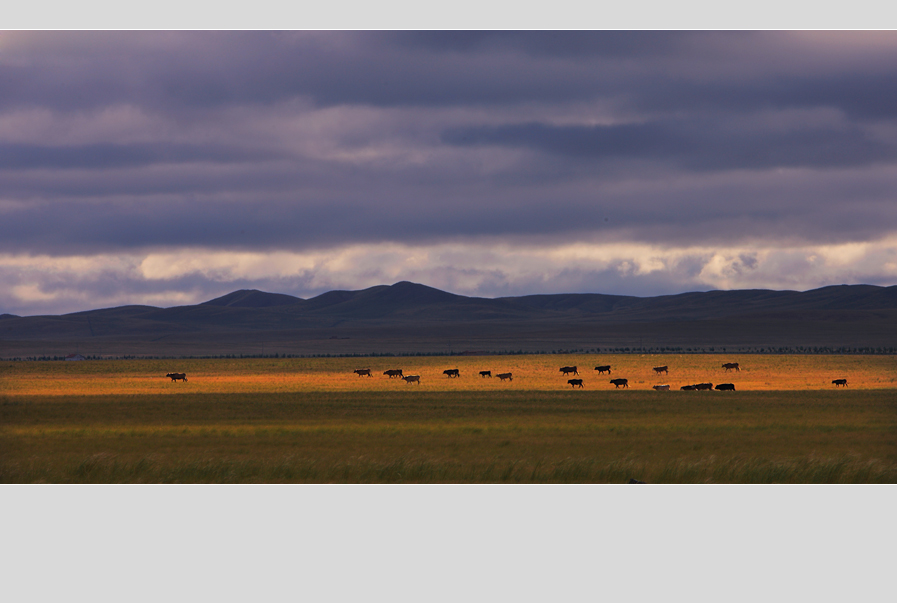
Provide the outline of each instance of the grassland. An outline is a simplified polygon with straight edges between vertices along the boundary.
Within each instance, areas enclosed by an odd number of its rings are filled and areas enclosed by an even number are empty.
[[[135,482],[168,483],[350,482],[360,483],[625,483],[632,477],[652,483],[897,483],[897,358],[892,356],[518,355],[511,356],[344,359],[160,360],[0,363],[0,481],[7,483]],[[738,392],[681,392],[680,384],[734,382]],[[572,390],[557,368],[577,364],[586,388]],[[421,375],[420,386],[381,375],[390,367]],[[478,377],[478,370],[514,373],[512,382]],[[630,390],[614,390],[610,377],[629,378]],[[166,372],[187,372],[189,381],[172,383]],[[598,376],[592,368],[610,363],[614,374]],[[725,373],[722,362],[740,362],[742,371]],[[354,368],[372,368],[373,378],[355,376]],[[655,376],[652,366],[669,365],[669,375]],[[462,377],[450,380],[441,372],[458,367]],[[654,392],[652,384],[670,383],[674,391]],[[849,387],[834,389],[831,380],[847,377]]]

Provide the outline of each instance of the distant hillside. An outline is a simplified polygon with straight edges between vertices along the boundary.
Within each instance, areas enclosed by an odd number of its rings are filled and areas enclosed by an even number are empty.
[[[269,293],[256,290],[240,290],[204,303],[204,305],[234,307],[257,308],[278,306],[295,304],[303,301],[299,298],[283,294]]]
[[[491,299],[460,296],[415,283],[403,282],[355,291],[332,291],[307,300],[288,295],[243,289],[198,305],[167,308],[128,306],[55,316],[0,316],[0,358],[65,355],[76,349],[87,355],[200,355],[434,353],[634,349],[647,351],[732,350],[758,351],[785,347],[815,351],[867,348],[879,351],[897,347],[897,287],[835,286],[804,292],[756,290],[699,292],[646,298],[596,294],[537,295]]]

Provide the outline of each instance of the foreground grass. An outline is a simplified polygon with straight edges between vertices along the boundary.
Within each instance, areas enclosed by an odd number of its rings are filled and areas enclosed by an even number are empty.
[[[172,463],[146,458],[135,461],[118,460],[114,455],[100,454],[54,470],[38,463],[12,468],[4,477],[15,482],[92,483],[512,483],[580,484],[585,483],[627,483],[634,475],[650,483],[832,484],[897,483],[897,469],[891,464],[852,457],[789,460],[725,459],[710,458],[696,461],[678,460],[656,463],[627,459],[609,461],[595,458],[569,459],[551,462],[533,461],[525,459],[466,465],[462,463],[403,457],[388,462],[353,459],[341,462],[327,462],[311,459],[286,459],[279,461],[180,460]]]
[[[893,390],[715,392],[467,390],[434,392],[412,386],[391,391],[341,391],[206,393],[59,396],[0,396],[0,481],[8,483],[588,483],[625,483],[631,478],[652,483],[897,483],[897,396]]]

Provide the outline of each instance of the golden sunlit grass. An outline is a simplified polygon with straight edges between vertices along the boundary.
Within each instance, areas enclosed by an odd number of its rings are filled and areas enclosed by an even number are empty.
[[[35,395],[44,396],[212,393],[363,392],[391,392],[418,387],[433,391],[547,391],[571,387],[558,369],[563,366],[577,366],[586,390],[613,390],[610,378],[628,378],[630,389],[648,389],[657,384],[670,384],[672,389],[699,382],[734,383],[738,391],[781,391],[831,389],[833,379],[848,378],[848,389],[897,389],[897,356],[741,355],[685,355],[533,355],[452,357],[285,359],[137,360],[65,362],[0,362],[0,392],[6,395]],[[383,371],[394,368],[422,376],[419,385],[382,375]],[[188,381],[174,383],[164,376],[170,372],[187,372]],[[457,367],[462,377],[449,379],[441,371]],[[594,366],[612,365],[612,375],[599,375]],[[360,377],[352,371],[357,368],[371,368],[373,377]],[[724,371],[722,363],[739,362],[741,371]],[[511,372],[514,380],[501,382],[494,374]],[[652,367],[669,365],[669,374],[655,374]],[[479,378],[480,370],[492,370],[493,378]]]
[[[890,356],[547,355],[532,356],[45,362],[0,362],[0,482],[476,482],[621,483],[633,477],[650,482],[820,483],[897,482],[897,362]],[[737,392],[681,392],[681,384],[735,382]],[[573,390],[557,368],[577,364],[586,388]],[[419,386],[381,375],[392,367],[422,376]],[[477,376],[478,370],[515,373],[512,383]],[[614,390],[609,378],[629,378],[630,390]],[[166,372],[187,372],[189,381],[172,383]],[[611,364],[614,374],[598,376],[593,369],[598,364]],[[741,372],[724,372],[722,362],[740,362]],[[654,392],[650,386],[663,382],[678,391]],[[669,375],[654,376],[652,366],[669,365]],[[354,368],[372,368],[372,378],[356,376]],[[449,379],[441,372],[458,367],[462,377]],[[836,389],[830,381],[846,377],[850,386]]]

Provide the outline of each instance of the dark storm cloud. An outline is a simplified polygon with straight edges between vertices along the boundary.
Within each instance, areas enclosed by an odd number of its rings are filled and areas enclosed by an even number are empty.
[[[814,66],[813,44],[793,41],[785,33],[765,32],[434,32],[101,32],[40,34],[48,43],[11,53],[13,60],[0,64],[0,106],[28,106],[36,103],[64,110],[131,102],[171,110],[249,103],[273,103],[303,95],[322,105],[365,103],[378,106],[448,106],[460,103],[485,104],[615,98],[637,107],[668,110],[713,108],[755,110],[767,107],[833,106],[860,116],[895,115],[894,48],[872,49],[866,62],[822,72]],[[783,55],[779,62],[798,65],[784,74],[768,55],[777,51]],[[765,60],[770,62],[769,69],[755,73]]]
[[[764,169],[780,167],[849,167],[894,160],[897,156],[897,146],[883,143],[874,139],[858,127],[805,129],[794,131],[733,131],[725,125],[706,120],[698,120],[604,126],[558,126],[536,123],[495,126],[450,128],[441,135],[444,143],[459,145],[494,145],[530,147],[544,152],[572,157],[595,158],[618,158],[666,161],[693,170],[722,169]]]
[[[514,103],[622,95],[629,102],[648,107],[661,103],[759,106],[766,104],[830,104],[885,109],[893,95],[893,77],[880,67],[814,77],[801,73],[744,78],[738,72],[753,62],[757,47],[781,42],[783,36],[738,32],[725,34],[698,32],[310,32],[288,33],[254,32],[134,32],[46,33],[47,47],[14,52],[12,61],[0,64],[0,106],[23,106],[37,102],[60,109],[132,102],[159,107],[204,107],[235,103],[268,103],[303,95],[321,104],[363,103],[377,105],[450,105],[456,103]],[[732,55],[734,46],[742,51],[728,58],[729,72],[708,82],[692,71],[720,48]]]
[[[166,143],[150,144],[100,144],[57,146],[45,146],[29,144],[0,144],[0,170],[14,170],[50,168],[61,169],[91,168],[96,169],[109,169],[144,166],[161,163],[188,163],[201,162],[232,163],[272,158],[272,152],[258,152],[244,148],[223,148],[219,145],[204,146]]]
[[[811,75],[793,74],[787,76],[773,75],[740,79],[721,78],[716,81],[688,81],[686,73],[658,74],[650,84],[632,86],[626,100],[644,110],[673,112],[684,111],[692,112],[721,110],[740,113],[771,109],[828,107],[835,108],[854,118],[861,119],[897,118],[897,80],[893,76],[893,66],[886,69],[877,69],[864,73],[835,73]]]
[[[551,209],[534,206],[509,219],[504,210],[484,207],[477,211],[438,212],[429,207],[406,211],[389,211],[389,199],[370,197],[335,202],[324,200],[296,202],[268,200],[261,204],[250,198],[244,197],[238,201],[159,199],[96,204],[93,200],[81,203],[70,202],[53,206],[32,202],[0,214],[0,252],[92,253],[110,249],[145,248],[157,246],[202,246],[237,249],[312,249],[338,245],[396,240],[417,243],[457,238],[461,232],[465,238],[486,235],[522,234],[541,235],[562,232],[569,228],[569,218]],[[589,224],[600,228],[599,220],[588,220]]]
[[[558,185],[553,178],[533,179],[496,191],[490,181],[454,186],[398,185],[388,180],[371,187],[366,173],[346,177],[343,181],[305,182],[289,170],[279,176],[293,180],[276,184],[279,190],[264,189],[272,183],[253,180],[238,189],[239,175],[203,192],[198,182],[156,195],[140,194],[138,186],[127,196],[26,200],[0,208],[0,252],[71,254],[160,247],[202,247],[248,250],[306,250],[390,241],[418,244],[507,237],[544,244],[579,239],[608,242],[625,240],[676,245],[745,243],[769,245],[790,241],[824,241],[828,243],[870,238],[897,228],[893,199],[894,179],[871,178],[862,172],[847,182],[835,176],[819,176],[808,182],[800,175],[767,175],[760,184],[747,175],[740,180],[669,185],[664,182],[619,190],[573,184]]]
[[[586,31],[417,31],[377,34],[381,41],[413,49],[434,52],[456,52],[471,53],[494,52],[521,52],[531,56],[544,56],[578,58],[591,56],[614,57],[650,56],[670,53],[681,49],[691,43],[696,34],[685,35],[681,32],[633,31],[604,31],[599,35]],[[706,33],[697,36],[708,37]]]
[[[236,103],[268,103],[305,95],[320,104],[361,103],[379,105],[446,105],[460,102],[487,103],[586,97],[605,86],[593,77],[583,78],[583,68],[571,63],[559,73],[555,64],[533,65],[528,58],[533,52],[576,59],[576,47],[611,50],[616,55],[621,48],[643,45],[612,32],[607,36],[574,35],[570,42],[558,34],[536,32],[530,35],[470,34],[481,43],[467,42],[465,32],[389,33],[304,32],[297,34],[230,32],[200,32],[175,34],[96,32],[90,34],[92,45],[83,44],[85,34],[46,34],[49,49],[35,49],[20,60],[0,65],[0,106],[23,106],[36,102],[59,109],[84,108],[107,104],[137,101],[150,106],[210,107]],[[465,46],[478,52],[458,54]]]

